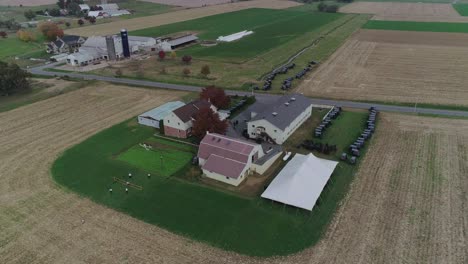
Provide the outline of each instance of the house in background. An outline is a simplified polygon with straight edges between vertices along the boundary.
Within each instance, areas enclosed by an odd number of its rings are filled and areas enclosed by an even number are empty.
[[[232,185],[237,186],[249,176],[255,169],[254,163],[265,155],[261,145],[243,140],[229,137],[214,133],[207,133],[200,144],[197,157],[204,175],[209,178]]]
[[[160,122],[169,114],[174,110],[185,105],[183,102],[179,101],[172,101],[174,102],[169,102],[151,110],[144,113],[138,116],[138,123],[142,125],[150,126],[156,128],[160,128]]]
[[[201,108],[210,107],[214,112],[218,112],[217,111],[216,107],[209,102],[204,100],[198,100],[189,103],[185,105],[174,110],[164,118],[164,134],[170,136],[180,138],[187,138],[191,136],[192,129],[193,125],[193,121],[195,116]]]
[[[100,10],[91,11],[87,12],[89,17],[94,17],[98,19],[101,18],[112,17],[124,15],[128,15],[132,14],[127,10],[123,9],[120,9],[118,5],[114,3],[110,3],[112,4],[105,4],[97,5],[97,6]]]
[[[79,7],[81,12],[85,13],[83,14],[88,14],[88,13],[90,10],[91,9],[89,5],[87,4],[80,4]]]
[[[294,132],[298,128],[312,115],[312,104],[310,99],[300,94],[290,94],[281,97],[276,101],[263,108],[258,112],[251,112],[250,120],[247,123],[247,131],[250,138],[255,139],[260,139],[272,142],[278,144],[283,144]]]
[[[54,41],[49,42],[46,46],[46,52],[50,54],[72,53],[78,51],[79,48],[85,43],[86,39],[86,38],[80,36],[72,35],[66,35],[61,38],[59,37]]]

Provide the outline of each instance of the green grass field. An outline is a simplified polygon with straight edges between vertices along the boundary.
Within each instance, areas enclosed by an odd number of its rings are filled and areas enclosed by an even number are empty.
[[[311,212],[284,206],[260,198],[248,199],[206,187],[196,182],[183,181],[178,177],[153,177],[149,179],[145,176],[151,169],[142,169],[143,165],[132,166],[129,162],[120,161],[117,157],[124,151],[150,138],[155,131],[147,127],[131,125],[131,122],[125,122],[108,129],[71,148],[57,159],[52,168],[53,178],[60,184],[71,190],[91,199],[96,202],[126,213],[134,217],[196,240],[203,241],[214,246],[248,255],[261,256],[285,255],[300,251],[318,242],[330,222],[339,203],[346,194],[357,167],[340,163],[333,176],[333,180],[322,194],[319,209]],[[352,142],[356,129],[365,117],[365,113],[351,113],[343,116],[343,122],[337,122],[329,130],[331,136],[337,131],[349,131],[338,135],[346,137],[338,142],[342,148]],[[123,185],[113,182],[113,177],[125,178],[129,171],[133,174],[132,182],[143,187],[140,192],[131,188],[129,194],[125,194]],[[180,150],[187,145],[165,142]],[[185,167],[175,175],[183,173],[189,168]],[[111,195],[107,190],[112,187],[114,191]],[[138,157],[130,152],[133,159]],[[152,158],[144,157],[147,161]],[[352,128],[346,127],[351,124]]]
[[[384,21],[370,20],[362,27],[366,29],[389,30],[416,31],[437,32],[466,33],[468,33],[468,23],[462,23],[440,22],[420,22],[398,21]]]
[[[118,159],[136,167],[150,172],[156,174],[167,177],[172,175],[177,172],[189,163],[195,152],[195,148],[191,147],[188,149],[178,147],[182,144],[176,144],[177,149],[174,148],[174,143],[166,140],[162,140],[157,138],[152,139],[147,141],[152,143],[156,146],[149,150],[147,150],[139,145],[134,146],[120,155],[119,155]]]
[[[461,4],[457,3],[452,5],[455,10],[462,16],[468,16],[468,4]]]
[[[31,42],[25,42],[18,39],[14,33],[10,33],[7,38],[0,38],[0,61],[8,57],[12,57],[17,56],[23,57],[35,52],[39,52],[44,51],[45,54],[45,47],[40,44],[43,38],[39,37],[37,41]]]
[[[228,13],[157,27],[130,32],[131,35],[150,36],[161,36],[181,32],[196,32],[201,40],[213,40],[220,36],[234,33],[245,30],[251,30],[255,33],[232,43],[221,43],[214,47],[203,47],[198,45],[185,49],[182,53],[189,53],[193,56],[200,57],[204,57],[243,60],[257,56],[270,50],[275,47],[282,45],[302,35],[307,32],[313,31],[324,25],[333,21],[342,16],[341,14],[312,13],[282,10],[260,9],[249,9],[245,10]]]

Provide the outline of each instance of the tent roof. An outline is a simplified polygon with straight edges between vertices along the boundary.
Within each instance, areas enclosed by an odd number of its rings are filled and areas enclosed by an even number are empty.
[[[276,201],[293,206],[305,209],[311,211],[335,168],[338,162],[318,158],[311,153],[308,155],[296,154],[294,157],[275,178],[261,196],[261,197]]]

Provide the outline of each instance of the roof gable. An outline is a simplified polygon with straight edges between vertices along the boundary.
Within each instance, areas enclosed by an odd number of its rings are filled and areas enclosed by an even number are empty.
[[[198,113],[199,109],[203,108],[204,107],[211,107],[212,105],[208,101],[202,100],[198,100],[189,103],[181,107],[180,107],[173,111],[173,112],[179,119],[185,123],[189,121],[194,118],[194,116]]]
[[[198,157],[206,160],[212,155],[216,155],[243,163],[248,163],[250,155],[255,151],[256,147],[261,150],[260,146],[257,144],[229,137],[214,133],[208,133],[203,139],[200,143],[198,154]]]

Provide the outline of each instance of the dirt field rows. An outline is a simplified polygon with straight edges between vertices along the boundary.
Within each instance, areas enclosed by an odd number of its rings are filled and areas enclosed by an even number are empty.
[[[468,81],[468,48],[466,44],[468,40],[468,34],[420,32],[361,30],[352,37],[308,78],[298,87],[298,91],[311,96],[342,99],[392,102],[425,103],[451,105],[468,105],[468,93],[465,85]]]
[[[460,16],[457,11],[453,8],[451,4],[425,3],[374,2],[354,2],[340,8],[340,12],[347,13],[353,13],[376,14],[372,19],[377,20],[413,21],[447,22],[468,22],[468,17]]]
[[[191,241],[79,197],[54,184],[49,174],[49,167],[61,152],[100,130],[122,121],[162,102],[175,99],[177,94],[165,92],[101,85],[94,88],[86,88],[8,112],[0,113],[0,200],[0,254],[3,263],[293,263],[397,263],[404,262],[443,263],[466,263],[468,256],[467,232],[468,226],[468,209],[467,204],[468,174],[468,120],[453,120],[382,114],[374,144],[370,148],[348,196],[323,240],[315,247],[288,257],[265,260],[245,257],[215,249],[206,245]]]
[[[162,4],[178,6],[189,7],[199,7],[207,5],[207,6],[212,5],[222,4],[229,3],[232,1],[230,0],[143,0],[143,1]]]
[[[254,0],[252,1],[245,1],[220,5],[209,6],[200,8],[188,9],[157,15],[131,19],[108,23],[87,27],[78,28],[67,30],[65,34],[73,34],[85,36],[115,34],[119,32],[123,27],[130,31],[135,30],[180,22],[217,14],[236,11],[251,8],[260,8],[283,9],[299,5],[297,2],[280,0]]]

